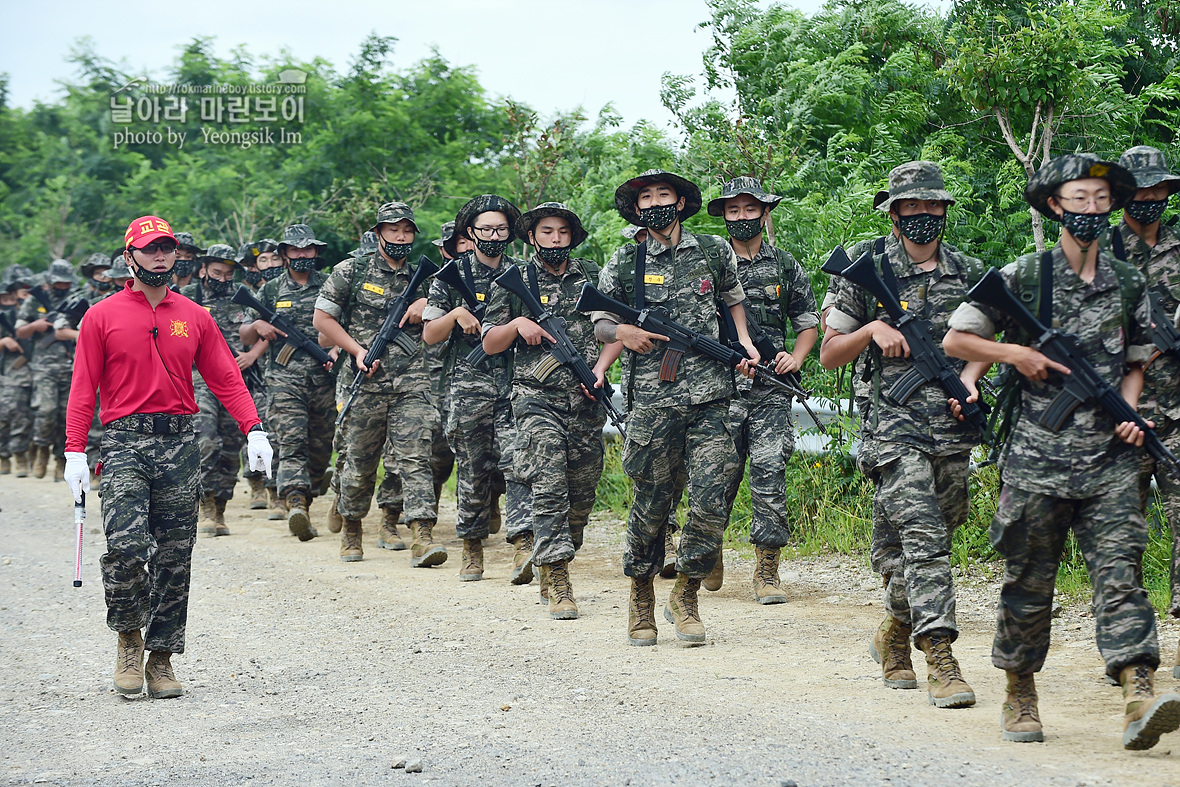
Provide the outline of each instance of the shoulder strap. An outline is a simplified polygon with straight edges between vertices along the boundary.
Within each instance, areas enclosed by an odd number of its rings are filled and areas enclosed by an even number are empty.
[[[791,258],[789,254],[783,250],[775,248],[779,276],[778,289],[778,298],[784,323],[790,323],[789,309],[794,289],[788,285],[794,279],[794,270],[788,270],[788,262]]]
[[[358,292],[363,285],[364,280],[368,273],[370,257],[354,258],[351,271],[349,294],[346,304],[342,311],[342,319],[341,324],[346,331],[350,328],[352,307]]]
[[[636,245],[636,254],[634,266],[634,308],[641,311],[645,308],[645,276],[647,249],[647,244],[645,240],[643,243]]]
[[[536,267],[532,262],[524,263],[527,276],[527,285],[535,298],[540,302],[540,297],[537,272]]]
[[[900,291],[896,276],[885,250],[885,238],[881,237],[876,241],[875,248],[875,252],[879,257],[879,266],[882,279],[884,283],[894,297],[898,299]]]
[[[695,235],[703,250],[713,281],[715,298],[720,299],[720,273],[723,265],[719,245],[715,237],[708,234]]]
[[[1040,256],[1040,263],[1037,312],[1041,323],[1047,327],[1052,327],[1052,300],[1053,278],[1053,262],[1051,250],[1047,250]]]

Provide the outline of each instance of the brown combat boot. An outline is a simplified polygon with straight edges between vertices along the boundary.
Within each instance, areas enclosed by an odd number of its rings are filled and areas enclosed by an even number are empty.
[[[757,602],[764,605],[786,603],[787,597],[783,589],[779,575],[780,549],[756,547],[756,565],[753,578],[753,583]]]
[[[668,524],[664,529],[664,534],[665,554],[662,567],[660,573],[661,577],[667,579],[675,578],[676,574],[676,546],[673,537],[673,528]]]
[[[54,482],[62,482],[65,478],[65,471],[66,461],[64,457],[57,457],[55,461]]]
[[[888,615],[874,634],[870,644],[870,653],[873,659],[882,666],[884,686],[896,689],[917,689],[917,682],[911,659],[910,639],[912,632],[910,625]]]
[[[482,581],[484,570],[484,558],[483,543],[481,539],[465,539],[462,552],[462,566],[458,576],[461,581]]]
[[[327,518],[327,526],[330,533],[339,533],[343,526],[343,519],[339,513],[337,506],[339,498],[337,494],[333,499],[329,507]]]
[[[308,501],[307,494],[302,490],[293,490],[286,495],[286,503],[288,511],[288,522],[289,530],[298,537],[301,542],[310,540],[318,535],[311,522],[308,512]]]
[[[406,550],[407,546],[398,532],[397,525],[402,513],[400,509],[390,508],[383,508],[383,522],[378,535],[378,544],[379,548],[396,551]]]
[[[720,590],[723,585],[724,573],[724,563],[723,554],[719,551],[718,556],[713,568],[710,573],[700,584],[707,590],[713,592]]]
[[[1022,675],[1015,672],[1007,671],[1007,695],[1002,706],[1001,722],[1002,740],[1016,742],[1043,742],[1044,738],[1037,705],[1038,697],[1036,692],[1033,674]]]
[[[549,571],[548,566],[542,565],[537,568],[537,575],[539,587],[539,595],[541,602],[548,604],[549,596]]]
[[[409,521],[406,525],[415,536],[411,545],[411,567],[430,567],[444,564],[448,556],[444,546],[434,544],[432,536],[434,522],[423,520]]]
[[[28,476],[29,472],[29,460],[27,452],[20,452],[13,455],[15,473],[15,477],[20,478],[24,478]]]
[[[217,535],[217,521],[216,502],[212,493],[206,493],[200,499],[200,524],[199,533],[203,536],[213,536]]]
[[[268,506],[268,496],[263,477],[259,476],[249,477],[248,481],[251,491],[249,506],[250,510],[265,510]]]
[[[0,475],[5,475],[11,473],[11,457],[0,457]]]
[[[215,500],[215,511],[216,523],[214,536],[228,536],[231,532],[226,524],[224,514],[228,500],[219,498]]]
[[[267,488],[266,492],[268,496],[269,507],[268,512],[267,519],[273,521],[283,520],[287,518],[288,512],[284,501],[278,494],[276,489],[271,488]]]
[[[142,693],[144,677],[143,660],[144,644],[140,630],[118,633],[116,666],[114,676],[115,689],[121,694],[130,695]]]
[[[664,610],[664,618],[673,624],[677,638],[690,643],[705,643],[705,629],[699,615],[698,602],[698,591],[702,583],[700,579],[690,577],[679,573]]]
[[[973,690],[963,679],[959,665],[952,652],[950,638],[942,634],[932,634],[919,638],[917,645],[925,654],[928,670],[928,695],[930,704],[943,708],[969,707],[975,704],[976,699]]]
[[[1170,692],[1157,698],[1154,693],[1153,682],[1154,670],[1145,664],[1131,664],[1120,671],[1120,682],[1123,688],[1123,696],[1126,703],[1123,742],[1124,748],[1130,750],[1146,750],[1156,745],[1161,735],[1174,731],[1180,726],[1180,695]]]
[[[44,446],[34,445],[32,449],[34,454],[32,471],[35,478],[41,479],[45,477],[49,458],[49,446]]]
[[[513,554],[513,565],[509,580],[511,584],[518,585],[530,584],[534,574],[531,559],[534,542],[532,532],[525,532],[520,535],[512,542],[515,548]]]
[[[572,620],[578,618],[578,608],[574,599],[567,560],[548,565],[548,581],[550,590],[548,605],[548,610],[551,618],[557,620]]]
[[[489,534],[496,534],[500,532],[502,525],[502,518],[499,497],[494,497],[492,503],[491,510],[489,516],[489,526],[488,530]]]
[[[145,670],[149,695],[155,699],[172,698],[182,696],[183,692],[182,686],[176,679],[170,663],[171,652],[152,651],[148,658]]]
[[[633,578],[629,604],[629,614],[628,637],[629,644],[636,646],[656,646],[658,631],[655,623],[654,610],[655,598],[652,578]]]
[[[348,520],[343,520],[340,553],[340,561],[345,562],[356,562],[363,560],[362,529],[361,520]]]

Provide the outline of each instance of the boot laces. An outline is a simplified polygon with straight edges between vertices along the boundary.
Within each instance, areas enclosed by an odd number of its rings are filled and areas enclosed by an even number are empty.
[[[655,600],[653,583],[649,582],[643,583],[635,582],[634,599],[635,610],[638,620],[642,623],[654,623],[654,608]],[[552,569],[549,573],[550,588],[553,584],[553,574]]]
[[[563,564],[558,564],[550,567],[549,575],[550,589],[550,600],[556,602],[560,602],[564,600],[573,600],[572,588],[567,567]]]
[[[764,585],[778,586],[779,580],[777,566],[772,553],[768,552],[761,552],[759,555],[759,560],[756,568],[756,572],[759,582]]]
[[[1137,664],[1134,669],[1129,681],[1128,681],[1133,693],[1148,696],[1153,693],[1150,670],[1145,664]]]
[[[120,642],[120,648],[121,670],[127,670],[136,669],[139,665],[139,652],[138,645],[128,638]]]
[[[517,550],[522,552],[527,550],[527,551],[531,552],[533,545],[533,536],[531,532],[526,532],[520,536],[517,542]]]
[[[169,660],[165,658],[159,658],[157,659],[149,659],[148,667],[148,671],[153,679],[162,679],[170,681],[174,681],[175,677]]]
[[[887,664],[889,669],[912,669],[912,665],[909,659],[909,638],[912,630],[897,624],[892,624],[887,630],[887,634],[884,641],[886,653]]]
[[[683,592],[680,598],[684,611],[686,617],[699,621],[699,612],[697,591],[700,585],[700,579],[690,579],[686,584]]]
[[[1032,676],[1027,676],[1019,679],[1013,691],[1017,713],[1019,718],[1027,718],[1039,722],[1039,715],[1036,704],[1037,698],[1033,687],[1034,685]]]
[[[959,680],[961,676],[960,668],[951,650],[949,638],[941,637],[930,637],[932,656],[936,666],[948,681]]]

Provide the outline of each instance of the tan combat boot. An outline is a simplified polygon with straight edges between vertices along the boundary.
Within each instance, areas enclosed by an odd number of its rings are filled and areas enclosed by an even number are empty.
[[[917,682],[911,659],[910,639],[912,632],[910,625],[888,615],[874,635],[870,644],[870,653],[873,659],[882,666],[884,686],[896,689],[917,689]]]
[[[267,519],[271,521],[277,521],[287,519],[288,513],[285,503],[278,494],[276,489],[270,488],[266,488],[269,505]]]
[[[973,690],[963,679],[959,665],[952,652],[950,638],[941,634],[933,634],[919,638],[917,645],[925,654],[928,670],[928,695],[930,704],[943,708],[969,707],[975,704],[976,699]]]
[[[0,457],[0,475],[5,475],[11,473],[11,459],[8,457]]]
[[[787,597],[782,587],[779,575],[780,549],[756,547],[756,565],[753,578],[753,583],[757,602],[764,605],[786,603]]]
[[[231,532],[226,524],[224,514],[228,501],[225,499],[215,499],[215,509],[216,523],[214,536],[228,536]]]
[[[1044,737],[1037,706],[1038,698],[1035,687],[1033,674],[1022,675],[1015,672],[1007,671],[1007,695],[1002,706],[1001,722],[1002,740],[1016,742],[1043,742]]]
[[[702,583],[700,579],[690,577],[679,573],[664,610],[664,618],[673,624],[677,638],[690,643],[705,643],[705,629],[699,615],[698,604],[698,591]]]
[[[724,562],[723,555],[720,551],[713,568],[710,573],[701,583],[704,588],[712,592],[720,590],[723,585],[724,573]]]
[[[652,578],[633,578],[629,604],[628,642],[633,646],[653,646],[657,644],[657,628],[655,623],[654,610],[655,598]]]
[[[567,560],[548,565],[548,581],[550,590],[549,594],[548,609],[551,618],[557,620],[570,620],[577,619],[579,614],[577,605],[574,599]]]
[[[216,502],[212,493],[206,493],[200,499],[200,524],[199,533],[203,536],[215,536],[217,533],[217,521]]]
[[[46,474],[49,457],[49,446],[44,446],[34,445],[32,449],[34,454],[32,471],[35,478],[44,478]]]
[[[13,455],[14,463],[15,477],[20,478],[24,478],[28,476],[29,472],[29,458],[27,452],[21,452]]]
[[[307,541],[319,535],[312,525],[308,511],[308,501],[306,493],[302,490],[295,490],[288,493],[286,497],[286,503],[288,511],[288,522],[289,530],[298,537],[300,541]]]
[[[383,522],[378,535],[378,544],[379,548],[396,551],[406,550],[407,546],[398,532],[397,525],[402,513],[400,509],[388,508],[383,508]]]
[[[534,543],[533,535],[530,531],[520,534],[513,542],[515,548],[513,554],[513,565],[509,580],[511,584],[518,585],[530,584],[534,574],[531,560]]]
[[[660,573],[661,577],[667,579],[675,578],[676,574],[676,546],[673,537],[673,528],[665,525],[664,534],[665,554],[663,564]]]
[[[502,516],[500,506],[499,497],[493,498],[489,519],[489,534],[496,534],[500,532],[502,525]]]
[[[462,552],[462,565],[459,575],[460,581],[482,581],[484,570],[484,558],[483,543],[481,539],[465,539]]]
[[[440,565],[447,560],[447,552],[444,546],[434,544],[432,534],[434,523],[423,520],[415,520],[406,524],[415,536],[411,545],[411,567],[430,567]]]
[[[182,686],[176,679],[170,663],[171,652],[152,651],[148,658],[145,670],[149,695],[155,699],[172,698],[182,696],[183,692]]]
[[[354,562],[363,560],[362,529],[361,520],[348,520],[343,520],[340,553],[340,561],[345,562]]]
[[[343,526],[343,519],[339,513],[337,506],[339,498],[337,494],[333,499],[329,507],[327,518],[327,526],[330,533],[339,533]]]
[[[1123,668],[1120,674],[1120,682],[1123,688],[1123,696],[1126,703],[1123,742],[1124,748],[1130,750],[1146,750],[1156,745],[1161,735],[1174,731],[1180,726],[1180,694],[1168,693],[1157,698],[1154,693],[1153,682],[1154,670],[1145,664],[1133,664]]]
[[[64,457],[55,458],[54,482],[62,482],[65,478],[65,471],[66,461]]]
[[[116,665],[114,679],[115,688],[119,693],[127,695],[142,693],[144,677],[143,661],[144,643],[139,629],[133,631],[118,633],[118,639]]]
[[[549,599],[549,571],[548,566],[542,565],[537,568],[537,575],[539,587],[539,596],[541,601],[547,604]]]
[[[263,477],[258,476],[248,478],[248,480],[251,491],[249,506],[250,510],[265,510],[268,506],[268,496]]]

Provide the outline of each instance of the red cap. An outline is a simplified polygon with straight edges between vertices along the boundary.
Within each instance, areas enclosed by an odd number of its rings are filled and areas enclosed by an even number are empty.
[[[166,221],[158,217],[149,215],[138,218],[130,223],[125,233],[125,247],[141,248],[156,240],[163,238],[168,238],[176,241],[170,226]]]

